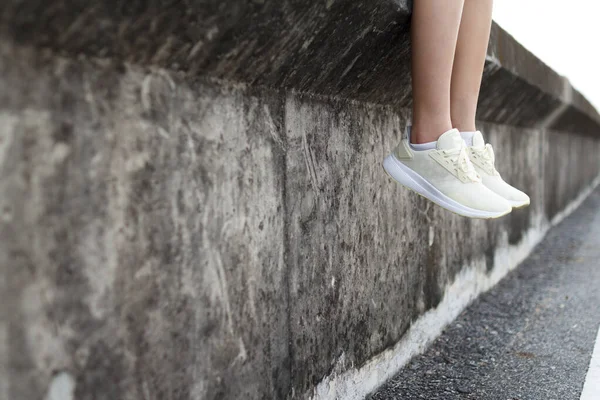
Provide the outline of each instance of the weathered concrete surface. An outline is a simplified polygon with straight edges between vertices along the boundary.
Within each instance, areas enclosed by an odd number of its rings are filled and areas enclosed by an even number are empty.
[[[504,124],[481,123],[496,150],[499,169],[507,179],[533,196],[533,205],[495,222],[474,221],[457,217],[394,185],[382,171],[381,160],[394,147],[407,121],[410,101],[406,20],[410,9],[402,2],[253,2],[142,2],[132,3],[42,2],[9,0],[0,3],[0,249],[0,399],[39,399],[55,388],[72,388],[74,399],[175,399],[306,398],[323,378],[364,362],[397,342],[415,319],[437,305],[454,277],[470,262],[485,259],[491,271],[497,251],[521,241],[525,232],[551,220],[599,174],[600,162],[595,110],[574,94],[570,85],[495,27],[482,95],[481,119]],[[567,131],[541,129],[556,124]]]
[[[478,110],[478,119],[486,121],[525,127],[549,128],[554,130],[583,133],[597,135],[600,117],[595,109],[570,83],[538,59],[495,23],[492,27],[488,51],[488,59],[485,67]]]
[[[466,263],[486,256],[491,267],[496,249],[519,241],[526,229],[554,216],[599,172],[599,141],[593,137],[487,124],[482,125],[498,152],[498,166],[505,177],[532,195],[533,205],[496,222],[467,220],[444,211],[393,184],[382,171],[380,161],[398,139],[408,115],[388,107],[272,90],[199,81],[192,83],[179,74],[103,61],[70,60],[4,43],[0,48],[0,177],[0,253],[3,344],[0,349],[5,371],[1,377],[4,399],[42,398],[57,376],[74,378],[74,399],[148,399],[277,398],[304,397],[325,375],[360,363],[397,342],[414,319],[438,303],[446,286]]]
[[[8,352],[10,399],[41,398],[53,373],[65,369],[77,378],[76,398],[142,398],[147,391],[154,398],[203,398],[221,393],[235,394],[232,398],[259,397],[259,392],[277,397],[288,391],[289,367],[287,344],[286,272],[283,266],[283,242],[271,239],[283,236],[282,149],[274,137],[280,136],[280,121],[269,118],[281,116],[277,98],[261,100],[258,94],[203,85],[195,89],[175,83],[170,76],[88,63],[58,62],[27,52],[11,52],[3,45],[2,64],[2,157],[2,249],[5,286],[2,296],[8,319]],[[21,92],[24,76],[36,80],[30,91]],[[40,67],[27,67],[32,61]]]
[[[289,0],[258,0],[250,1],[228,0],[107,0],[91,2],[84,0],[5,0],[0,3],[0,34],[11,38],[18,43],[50,48],[69,57],[87,55],[183,71],[192,76],[208,76],[222,80],[243,82],[256,86],[292,89],[299,91],[404,107],[411,104],[409,23],[412,7],[411,0],[383,0],[369,1],[335,0],[306,2]],[[570,84],[523,47],[496,24],[492,30],[479,110],[479,120],[525,127],[540,127],[597,134],[600,115]]]
[[[91,3],[86,0],[58,0],[50,2],[33,0],[4,0],[0,5],[3,32],[20,43],[48,47],[67,55],[83,54],[117,59],[145,65],[150,64],[200,75],[273,87],[283,87],[330,95],[353,96],[379,103],[395,102],[408,103],[410,95],[406,90],[410,83],[409,76],[407,22],[410,16],[409,0],[373,1],[332,0],[312,2],[289,0],[181,0],[171,1],[149,0],[108,0]]]

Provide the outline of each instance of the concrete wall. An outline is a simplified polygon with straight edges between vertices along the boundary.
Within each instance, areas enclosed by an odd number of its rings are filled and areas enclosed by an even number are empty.
[[[543,233],[551,220],[591,184],[600,171],[598,114],[573,88],[500,29],[494,26],[480,107],[481,126],[496,149],[499,170],[507,180],[531,194],[532,206],[495,221],[468,220],[451,214],[392,183],[382,170],[381,160],[395,146],[407,121],[410,102],[407,37],[408,4],[397,2],[325,2],[309,6],[285,2],[225,2],[230,8],[204,1],[174,4],[134,3],[107,2],[96,5],[12,0],[2,3],[0,51],[0,399],[208,399],[343,397],[339,391],[314,392],[315,388],[395,347],[419,318],[445,301],[448,289],[466,269],[476,266],[484,276],[500,275],[516,262],[500,257],[512,246],[530,249],[532,232]],[[346,35],[334,28],[347,19]]]

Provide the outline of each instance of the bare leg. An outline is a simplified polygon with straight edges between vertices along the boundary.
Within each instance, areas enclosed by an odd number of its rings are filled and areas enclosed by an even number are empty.
[[[424,143],[436,140],[443,133],[452,128],[452,124],[450,104],[450,95],[453,63],[463,8],[464,0],[415,0],[412,19],[412,64],[413,110],[412,143]]]
[[[475,121],[476,110],[492,21],[492,14],[493,0],[465,0],[455,54],[451,85],[451,118],[453,127],[463,131],[476,131]]]

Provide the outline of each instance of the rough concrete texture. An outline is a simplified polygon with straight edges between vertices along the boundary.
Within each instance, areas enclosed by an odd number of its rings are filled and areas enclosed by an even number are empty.
[[[407,31],[410,14],[409,0],[360,1],[334,0],[311,2],[292,0],[171,0],[108,0],[91,3],[86,0],[56,0],[51,2],[35,0],[4,0],[0,5],[3,31],[19,43],[48,47],[67,55],[83,54],[117,59],[146,65],[150,64],[188,73],[273,87],[284,87],[330,95],[353,96],[377,102],[409,102],[410,93],[405,90],[410,83],[408,56],[409,50]]]
[[[1,325],[2,399],[41,399],[60,384],[71,390],[75,399],[175,399],[304,398],[323,377],[361,363],[397,342],[415,318],[438,303],[446,287],[466,263],[486,257],[491,268],[495,249],[519,241],[524,231],[559,212],[599,172],[599,141],[593,137],[489,124],[481,124],[497,151],[499,169],[508,180],[528,191],[533,200],[532,206],[500,220],[487,222],[460,218],[393,184],[382,170],[380,161],[398,140],[408,115],[391,107],[204,80],[191,81],[181,74],[106,61],[72,60],[2,42],[0,57],[0,206]]]
[[[11,63],[3,45],[2,64],[2,108],[1,117],[3,222],[0,235],[4,286],[2,293],[3,327],[9,335],[1,358],[9,363],[8,399],[41,399],[56,371],[69,371],[76,379],[75,399],[253,398],[280,397],[289,391],[289,352],[287,344],[287,272],[283,267],[283,152],[276,138],[281,135],[281,104],[277,97],[209,85],[185,86],[166,74],[87,63],[59,62],[13,52]],[[22,91],[23,78],[35,79],[30,92]],[[32,60],[38,67],[27,67]]]
[[[404,107],[411,106],[409,22],[412,8],[411,0],[354,1],[350,0],[303,1],[291,0],[107,0],[91,2],[84,0],[5,0],[0,3],[0,33],[19,43],[49,48],[69,57],[86,55],[162,67],[196,76],[204,76],[268,87],[294,89],[299,91]],[[524,127],[547,128],[596,134],[600,118],[597,112],[569,83],[518,43],[499,26],[493,25],[479,111],[479,120]]]
[[[481,110],[483,126],[489,141],[496,146],[499,169],[508,180],[532,195],[533,205],[494,222],[474,221],[450,214],[392,183],[381,168],[381,160],[395,146],[407,121],[410,102],[407,22],[410,8],[406,2],[191,1],[108,2],[8,0],[0,3],[0,252],[0,399],[36,399],[60,392],[77,399],[180,399],[307,398],[322,378],[361,364],[397,342],[413,321],[440,301],[446,287],[468,262],[485,258],[491,270],[496,250],[520,241],[524,232],[556,216],[599,172],[596,112],[574,96],[570,85],[495,27],[485,79]],[[567,132],[543,130],[568,114],[561,123]]]

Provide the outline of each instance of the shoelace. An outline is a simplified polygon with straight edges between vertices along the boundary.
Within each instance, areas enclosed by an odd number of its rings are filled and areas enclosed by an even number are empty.
[[[469,181],[477,182],[481,180],[469,158],[467,153],[466,146],[462,145],[460,148],[449,150],[442,150],[442,154],[443,154],[445,158],[451,160],[453,164],[457,167],[457,172],[461,174],[466,177]]]
[[[493,147],[488,143],[482,148],[470,147],[471,151],[473,155],[484,163],[490,173],[498,174],[495,168],[495,157]]]

